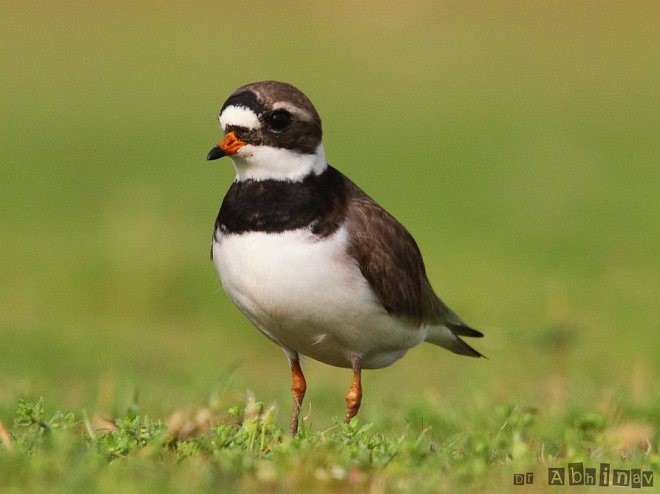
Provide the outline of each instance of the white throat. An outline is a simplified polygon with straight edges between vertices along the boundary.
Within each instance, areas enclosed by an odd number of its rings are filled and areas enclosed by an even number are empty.
[[[259,181],[271,179],[276,180],[301,181],[310,174],[319,175],[328,167],[322,142],[316,149],[314,154],[303,154],[289,149],[279,148],[264,145],[258,146],[248,144],[240,148],[237,154],[231,156],[236,172],[236,181],[252,180]]]

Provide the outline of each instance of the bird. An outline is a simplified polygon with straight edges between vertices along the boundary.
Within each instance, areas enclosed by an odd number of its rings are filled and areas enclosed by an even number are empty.
[[[340,171],[328,164],[323,146],[321,118],[309,98],[292,84],[275,81],[262,81],[245,85],[235,90],[222,105],[218,117],[224,136],[207,154],[207,161],[230,157],[237,175],[223,199],[213,228],[211,256],[225,293],[256,328],[284,350],[290,366],[293,405],[289,432],[297,434],[301,409],[307,386],[300,362],[302,355],[335,367],[352,369],[352,382],[346,394],[345,423],[357,415],[362,399],[362,370],[387,367],[420,343],[427,342],[464,356],[484,357],[462,338],[483,336],[482,332],[469,326],[433,292],[419,247],[405,227]]]

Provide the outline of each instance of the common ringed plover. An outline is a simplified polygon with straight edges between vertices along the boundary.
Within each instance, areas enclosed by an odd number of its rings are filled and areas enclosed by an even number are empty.
[[[230,156],[237,175],[223,200],[214,227],[211,255],[225,291],[236,305],[261,332],[284,350],[292,372],[293,409],[290,432],[296,433],[306,385],[299,358],[302,354],[330,365],[353,369],[353,381],[346,395],[346,422],[357,414],[362,399],[361,370],[387,367],[420,342],[429,342],[464,356],[481,357],[480,353],[463,341],[462,337],[482,337],[482,333],[468,326],[436,296],[427,278],[421,253],[413,237],[398,221],[343,174],[328,164],[323,149],[321,119],[309,99],[298,89],[287,83],[268,81],[244,85],[231,94],[220,110],[219,121],[225,137],[208,153],[207,160]]]

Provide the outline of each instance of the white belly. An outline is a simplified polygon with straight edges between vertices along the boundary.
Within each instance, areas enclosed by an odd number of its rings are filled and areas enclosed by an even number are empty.
[[[353,356],[362,356],[364,368],[375,368],[389,365],[426,337],[426,327],[415,327],[406,322],[391,317],[380,304],[354,261],[346,253],[346,232],[341,227],[334,235],[320,239],[306,229],[280,233],[252,232],[238,235],[217,233],[213,245],[213,258],[224,288],[233,301],[261,331],[284,348],[335,366],[350,367]]]

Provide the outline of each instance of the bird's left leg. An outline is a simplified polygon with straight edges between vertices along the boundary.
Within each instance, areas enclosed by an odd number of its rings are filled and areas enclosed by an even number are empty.
[[[352,361],[353,375],[353,379],[352,384],[345,397],[347,406],[347,409],[345,417],[345,422],[348,423],[357,413],[361,405],[362,391],[361,381],[362,359],[361,357],[354,357]]]

